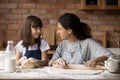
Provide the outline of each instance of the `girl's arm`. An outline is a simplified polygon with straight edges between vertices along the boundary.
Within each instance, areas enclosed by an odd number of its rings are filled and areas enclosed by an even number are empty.
[[[19,61],[19,60],[22,56],[22,54],[18,51],[16,49],[16,65],[19,66],[21,65]]]
[[[48,60],[48,51],[43,51],[41,56],[41,60]]]
[[[47,51],[43,51],[41,57],[42,62],[41,60],[39,64],[43,64],[42,65],[47,66],[49,61],[48,57],[48,53],[47,52],[49,51],[45,50]],[[40,65],[39,65],[39,66],[40,66]]]

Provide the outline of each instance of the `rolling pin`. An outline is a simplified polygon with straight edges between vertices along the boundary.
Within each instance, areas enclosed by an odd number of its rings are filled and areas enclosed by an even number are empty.
[[[66,64],[68,65],[64,65],[62,68],[67,69],[85,69],[89,70],[87,69],[92,70],[104,70],[105,68],[106,67],[99,65],[94,66],[96,67],[87,67],[83,65],[79,64]],[[62,67],[57,66],[59,65],[54,64],[52,67],[59,68],[60,68]]]

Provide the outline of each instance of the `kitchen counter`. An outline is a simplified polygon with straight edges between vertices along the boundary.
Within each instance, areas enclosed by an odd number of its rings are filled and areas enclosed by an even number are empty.
[[[24,69],[18,68],[17,67],[16,72],[12,73],[8,73],[3,70],[0,70],[0,79],[28,79],[26,80],[31,79],[43,79],[41,80],[46,79],[65,79],[63,80],[67,79],[71,80],[69,79],[120,79],[120,74],[114,74],[107,72],[109,71],[103,70],[91,70],[75,69],[61,69],[50,67],[44,67],[44,68],[28,69]]]

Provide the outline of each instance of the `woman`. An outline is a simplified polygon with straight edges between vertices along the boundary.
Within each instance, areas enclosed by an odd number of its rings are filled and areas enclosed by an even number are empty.
[[[21,31],[21,38],[22,40],[18,42],[19,43],[15,46],[16,52],[16,65],[21,65],[20,60],[22,56],[26,56],[28,58],[32,58],[30,57],[40,60],[47,60],[47,50],[50,48],[46,40],[40,37],[41,35],[42,22],[41,22],[40,18],[39,18],[36,16],[30,15],[32,16],[28,16],[26,22]]]
[[[91,38],[90,31],[90,29],[88,25],[82,22],[80,22],[80,19],[74,14],[68,13],[66,13],[60,17],[58,23],[58,31],[57,31],[60,36],[60,37],[62,40],[59,44],[54,55],[53,56],[50,62],[49,61],[49,65],[54,65],[54,64],[59,66],[62,67],[66,65],[67,64],[83,64],[88,67],[92,67],[97,65],[98,63],[103,62],[108,59],[109,55],[110,57],[111,52],[110,52],[97,42]]]

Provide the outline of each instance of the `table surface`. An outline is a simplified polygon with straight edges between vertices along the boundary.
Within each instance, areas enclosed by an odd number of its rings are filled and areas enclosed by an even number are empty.
[[[54,69],[50,67],[39,68],[33,69],[22,69],[19,67],[17,67],[16,70],[16,72],[12,73],[8,73],[1,69],[0,72],[0,79],[120,79],[120,74],[113,73],[109,73],[109,72],[105,70],[97,74],[88,74],[88,73],[93,73],[97,72],[97,71],[79,70],[81,69],[74,71],[76,70],[66,70]],[[120,48],[107,48],[110,50],[114,53],[116,54],[120,54]],[[83,73],[85,72],[89,72],[87,73]]]
[[[3,71],[5,70],[0,70],[0,79],[120,79],[120,74],[110,73],[108,71],[104,70],[100,71],[102,70],[90,70],[74,69],[61,69],[49,67],[40,68],[32,69],[23,69],[19,67],[19,68],[16,69],[16,72],[10,73]]]

